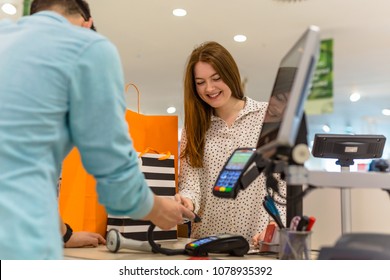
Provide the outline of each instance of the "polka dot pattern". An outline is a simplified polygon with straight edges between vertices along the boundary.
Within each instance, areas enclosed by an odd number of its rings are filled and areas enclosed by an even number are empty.
[[[226,233],[235,234],[240,234],[250,241],[253,235],[263,230],[269,222],[270,217],[261,204],[266,193],[265,178],[262,174],[244,191],[240,191],[236,199],[228,199],[216,197],[212,194],[212,189],[217,178],[226,161],[235,149],[241,147],[255,147],[260,133],[267,106],[266,102],[258,102],[246,97],[245,107],[240,112],[232,126],[228,127],[224,120],[212,115],[211,126],[206,135],[206,139],[203,164],[203,168],[192,168],[185,159],[181,159],[179,178],[179,192],[193,201],[195,206],[195,211],[202,218],[202,222],[193,224],[191,238],[199,238],[211,235]],[[181,151],[187,143],[185,131],[182,132]],[[282,219],[285,223],[286,214],[285,207],[279,207]],[[279,186],[285,195],[285,182],[279,182]]]

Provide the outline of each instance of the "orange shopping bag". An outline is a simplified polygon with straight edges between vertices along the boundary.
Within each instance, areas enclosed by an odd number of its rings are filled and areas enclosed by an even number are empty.
[[[138,96],[138,113],[127,109],[125,117],[128,124],[129,132],[133,141],[133,146],[139,155],[141,172],[143,172],[148,185],[156,195],[173,197],[177,190],[178,129],[178,120],[177,116],[166,116],[144,115],[139,113],[139,92],[137,87],[133,84],[126,85],[126,92],[129,86],[133,86],[137,90]],[[112,229],[117,229],[124,237],[144,241],[148,238],[147,232],[150,225],[149,221],[134,220],[130,217],[122,216],[108,215],[107,228],[107,232]],[[168,230],[162,230],[157,227],[153,235],[154,240],[159,240],[176,239],[178,234],[178,227],[177,226]]]
[[[75,231],[88,231],[100,233],[102,236],[106,236],[107,224],[107,214],[104,207],[98,203],[98,197],[96,191],[96,183],[94,178],[86,172],[82,164],[80,156],[77,149],[73,149],[69,155],[65,158],[62,168],[62,180],[59,195],[59,210],[64,222],[69,223]],[[129,131],[135,150],[141,153],[146,151],[148,147],[164,152],[168,151],[174,156],[175,174],[175,189],[177,189],[178,143],[178,116],[148,116],[127,110],[125,118],[128,123]],[[132,83],[125,87],[127,91],[128,86],[133,85],[139,94],[138,88]],[[139,105],[139,96],[138,98],[138,107]]]
[[[127,109],[125,117],[128,124],[130,136],[131,136],[135,150],[141,153],[151,148],[157,151],[164,152],[168,151],[174,156],[175,164],[175,171],[176,185],[177,187],[178,173],[178,153],[179,149],[178,144],[178,116],[172,115],[144,115],[139,113],[139,89],[133,84],[127,84],[125,90],[127,91],[130,86],[133,86],[136,90],[138,94],[138,113]]]
[[[143,152],[150,147],[155,150],[164,152],[169,151],[174,156],[175,162],[175,173],[176,183],[177,185],[178,149],[178,116],[164,116],[144,115],[128,110],[126,112],[126,120],[129,125],[129,132],[132,139],[135,150],[139,152]]]
[[[59,209],[61,216],[66,223],[70,224],[74,231],[87,231],[100,233],[104,237],[106,233],[107,215],[104,206],[98,203],[98,198],[96,190],[96,182],[92,175],[87,173],[82,164],[78,150],[74,148],[65,159],[62,166],[62,177],[59,195]]]

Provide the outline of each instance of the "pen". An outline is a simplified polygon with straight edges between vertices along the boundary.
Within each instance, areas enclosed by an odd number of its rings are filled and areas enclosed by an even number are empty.
[[[281,220],[279,212],[275,205],[274,200],[269,196],[265,196],[265,200],[263,201],[263,205],[265,209],[268,213],[275,221],[280,229],[284,228],[284,226]]]
[[[306,231],[307,226],[309,222],[309,218],[306,216],[302,216],[297,226],[296,230],[299,231]]]
[[[312,227],[316,220],[315,217],[311,216],[310,215],[306,229],[306,231],[311,231]]]
[[[297,230],[297,226],[298,226],[300,219],[301,221],[301,216],[294,216],[291,221],[290,224],[290,230],[295,231]]]

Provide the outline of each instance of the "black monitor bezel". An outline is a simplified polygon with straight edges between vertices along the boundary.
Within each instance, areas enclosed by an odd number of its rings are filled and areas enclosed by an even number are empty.
[[[297,46],[303,46],[302,50],[302,54],[299,60],[290,93],[289,99],[285,109],[283,117],[278,130],[274,131],[274,135],[271,135],[272,139],[261,145],[260,144],[264,137],[261,133],[256,147],[258,154],[262,154],[266,159],[274,156],[277,147],[293,147],[295,143],[304,111],[304,105],[309,93],[310,86],[316,64],[318,59],[320,47],[320,43],[319,28],[316,26],[309,26],[302,36],[298,39],[294,45],[282,59],[280,67],[283,67],[283,62],[288,58],[291,53],[296,51]]]

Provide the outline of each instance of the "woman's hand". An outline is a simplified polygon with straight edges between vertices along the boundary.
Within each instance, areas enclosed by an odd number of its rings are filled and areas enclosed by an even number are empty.
[[[255,234],[252,238],[252,244],[256,247],[260,246],[259,245],[259,242],[263,241],[265,236],[265,230],[262,231],[262,232]]]
[[[99,234],[98,233],[79,231],[81,232],[73,232],[70,238],[64,245],[64,247],[68,248],[89,247],[89,246],[96,247],[100,244],[106,244],[106,240]]]
[[[267,228],[264,229],[264,230],[259,233],[255,234],[252,238],[252,244],[257,247],[259,246],[259,242],[263,241],[264,240]],[[276,225],[277,224],[273,221],[272,220],[269,224],[269,225],[274,224]]]

